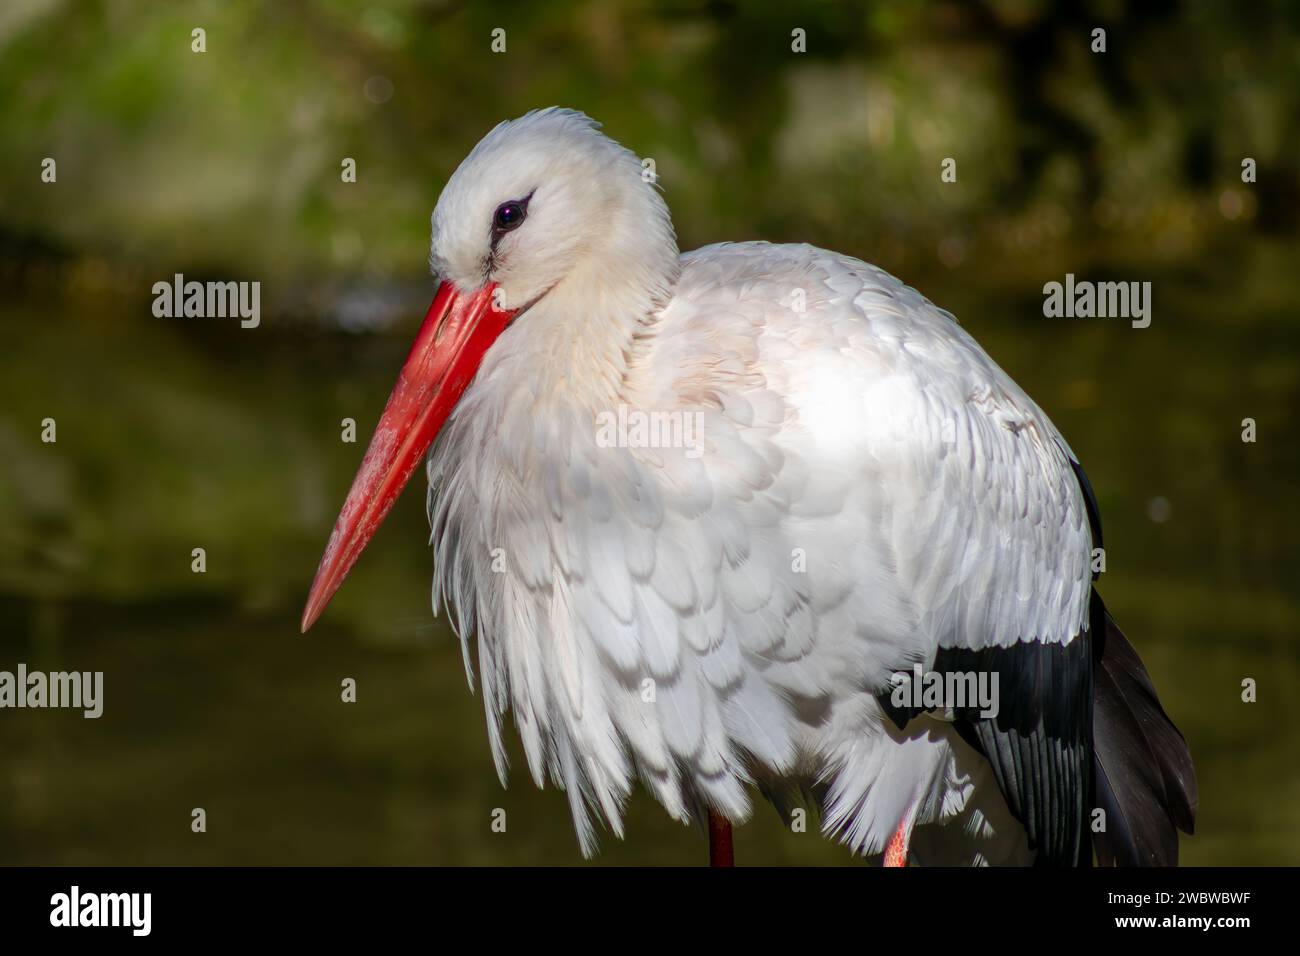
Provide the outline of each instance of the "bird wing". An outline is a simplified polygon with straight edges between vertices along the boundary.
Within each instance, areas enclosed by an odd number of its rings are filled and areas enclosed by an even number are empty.
[[[805,246],[741,243],[707,247],[689,255],[677,295],[663,316],[651,381],[670,384],[658,394],[637,395],[646,407],[713,407],[721,413],[703,429],[706,452],[699,461],[707,482],[722,491],[738,477],[756,490],[752,509],[779,508],[782,528],[793,544],[817,549],[827,565],[850,566],[853,591],[889,615],[879,660],[883,668],[932,661],[939,648],[1007,647],[1022,641],[1069,644],[1087,622],[1091,576],[1089,513],[1070,449],[1043,412],[948,314],[885,272],[857,260]],[[847,533],[818,534],[828,518]]]
[[[1090,726],[1091,658],[1079,635],[1087,628],[1092,527],[1071,451],[1042,411],[949,315],[888,274],[859,261],[808,247],[744,243],[709,247],[687,256],[677,294],[643,347],[654,374],[631,378],[639,408],[704,408],[703,455],[679,483],[696,497],[693,522],[718,529],[703,567],[720,581],[728,637],[733,634],[746,672],[762,676],[807,721],[821,720],[827,732],[812,737],[821,753],[846,757],[881,710],[894,717],[900,730],[914,713],[889,706],[890,677],[917,664],[934,671],[998,674],[999,716],[985,719],[973,707],[953,715],[963,736],[986,756],[1011,809],[1048,859],[1077,853]],[[832,781],[828,816],[845,822],[864,813],[887,820],[917,794],[876,792],[874,809],[869,782]],[[931,776],[939,790],[953,766],[939,756],[911,775]],[[876,695],[879,711],[860,700],[863,692]],[[702,539],[678,527],[695,549]]]

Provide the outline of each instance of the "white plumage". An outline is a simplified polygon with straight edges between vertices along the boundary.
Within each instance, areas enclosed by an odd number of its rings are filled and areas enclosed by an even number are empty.
[[[478,662],[494,755],[505,780],[502,719],[512,709],[534,781],[549,777],[569,792],[584,852],[595,847],[589,810],[621,834],[620,809],[638,773],[672,816],[688,820],[701,799],[737,822],[750,814],[749,782],[804,778],[829,784],[828,825],[864,853],[879,853],[911,804],[919,801],[918,824],[955,816],[965,807],[972,779],[940,722],[925,737],[890,733],[873,695],[915,660],[931,664],[939,645],[969,647],[1028,638],[1067,642],[1084,624],[1090,583],[1088,521],[1066,446],[1046,416],[947,314],[875,266],[808,246],[721,243],[676,258],[665,209],[631,154],[615,148],[576,114],[547,112],[498,128],[455,174],[435,216],[434,261],[449,275],[443,223],[461,180],[482,184],[493,172],[478,166],[563,142],[565,150],[607,150],[649,213],[632,235],[593,241],[581,252],[579,273],[566,275],[499,337],[429,455],[430,507],[440,594],[454,606],[461,639],[478,636]],[[703,455],[684,448],[600,447],[596,418],[621,406],[637,411],[697,415]],[[657,253],[649,258],[672,266],[619,289],[621,242]],[[529,178],[490,193],[493,201],[536,186]],[[620,230],[621,221],[575,225]]]
[[[1037,812],[1041,828],[1067,803],[1080,818],[1084,771],[1053,771],[1091,744],[1091,700],[1027,701],[1090,716],[1030,739],[1038,766],[986,759],[982,751],[1022,738],[990,737],[976,750],[944,710],[913,715],[900,730],[880,702],[893,674],[935,664],[943,649],[1046,648],[1077,642],[1100,605],[1090,589],[1091,518],[1069,448],[1044,414],[949,315],[878,267],[805,245],[718,244],[679,256],[667,207],[638,159],[577,112],[547,109],[496,127],[451,176],[433,215],[432,266],[447,288],[482,297],[489,289],[513,320],[490,345],[428,454],[429,512],[437,573],[433,603],[451,607],[472,688],[476,662],[497,772],[506,781],[505,720],[512,713],[533,780],[566,790],[583,853],[594,852],[598,822],[622,836],[622,808],[638,777],[672,816],[687,822],[709,808],[734,822],[748,818],[755,788],[781,806],[810,795],[821,804],[823,827],[863,854],[880,855],[892,839],[926,862],[1029,862],[1034,850],[1020,821]],[[337,528],[303,622],[309,625],[360,550]],[[668,443],[608,432],[609,422],[672,422]],[[393,445],[383,424],[339,525]],[[417,344],[392,403],[425,361]],[[1013,814],[1004,793],[1041,804]]]

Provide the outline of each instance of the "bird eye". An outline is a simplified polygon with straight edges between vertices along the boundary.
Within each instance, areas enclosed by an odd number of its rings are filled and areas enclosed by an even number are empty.
[[[517,228],[524,220],[526,216],[526,208],[523,202],[517,201],[507,201],[498,206],[495,212],[493,222],[494,229],[499,232],[506,232]]]

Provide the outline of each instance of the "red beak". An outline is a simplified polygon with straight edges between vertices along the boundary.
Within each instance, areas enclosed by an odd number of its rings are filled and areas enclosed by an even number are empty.
[[[483,357],[516,312],[496,310],[493,283],[467,296],[445,280],[439,287],[383,413],[331,535],[310,591],[301,624],[304,633],[314,624],[405,487],[454,406],[479,369]]]

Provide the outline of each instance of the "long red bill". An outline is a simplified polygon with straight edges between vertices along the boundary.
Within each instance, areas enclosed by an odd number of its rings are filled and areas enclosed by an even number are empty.
[[[301,624],[304,633],[314,624],[405,487],[454,406],[478,370],[484,355],[516,313],[496,309],[493,284],[466,295],[449,282],[441,283],[392,392],[332,532],[310,591]]]

